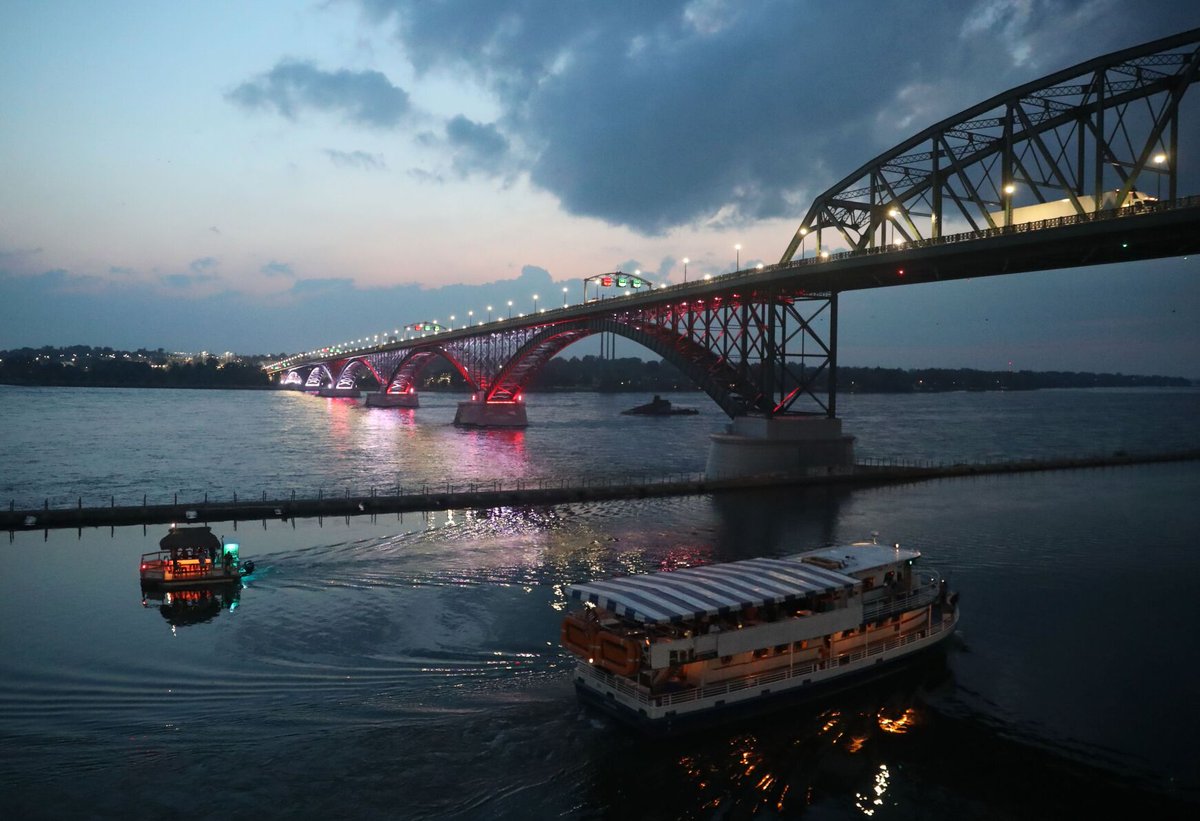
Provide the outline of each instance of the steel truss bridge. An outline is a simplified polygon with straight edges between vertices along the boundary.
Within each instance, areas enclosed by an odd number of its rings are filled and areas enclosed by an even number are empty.
[[[1200,28],[1082,63],[992,98],[928,128],[854,171],[815,199],[777,264],[694,282],[440,332],[401,338],[357,349],[329,348],[273,363],[266,370],[283,381],[313,388],[352,384],[362,370],[369,371],[388,394],[415,392],[422,369],[438,356],[452,363],[484,402],[516,402],[544,364],[565,348],[589,335],[609,333],[635,341],[680,369],[730,416],[836,415],[838,298],[846,291],[1178,256],[1200,252],[1200,197],[1177,195],[1184,96],[1200,74]],[[1063,215],[1029,219],[1056,210]]]

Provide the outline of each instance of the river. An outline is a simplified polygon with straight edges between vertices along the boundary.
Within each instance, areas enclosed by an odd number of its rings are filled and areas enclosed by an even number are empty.
[[[0,799],[9,818],[150,817],[579,818],[942,818],[1026,818],[1113,814],[1190,815],[1200,800],[1193,592],[1200,568],[1196,539],[1200,465],[1175,463],[924,482],[883,488],[770,492],[414,515],[213,525],[258,566],[235,600],[211,609],[144,601],[135,576],[139,554],[156,548],[161,529],[134,527],[16,533],[0,551]],[[0,387],[0,497],[22,507],[269,494],[339,492],[447,481],[659,475],[703,471],[708,436],[726,421],[701,393],[668,396],[700,414],[662,419],[619,416],[645,396],[529,395],[530,427],[523,431],[460,430],[451,425],[456,397],[428,394],[414,413],[284,392],[81,390]],[[873,533],[921,551],[961,594],[963,620],[944,657],[869,688],[677,738],[646,742],[578,705],[571,687],[571,660],[557,645],[566,584],[615,574],[789,552]],[[1069,391],[841,396],[839,410],[862,458],[937,462],[1200,448],[1200,390]]]

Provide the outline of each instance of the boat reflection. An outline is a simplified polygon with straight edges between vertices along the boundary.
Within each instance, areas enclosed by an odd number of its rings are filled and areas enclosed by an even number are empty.
[[[895,807],[898,772],[896,763],[922,754],[933,715],[928,699],[954,690],[954,677],[942,652],[911,662],[887,678],[816,701],[803,702],[740,722],[733,732],[719,725],[664,739],[636,739],[636,750],[626,746],[633,737],[614,736],[612,763],[599,766],[598,792],[610,789],[614,778],[625,786],[619,798],[597,796],[608,815],[621,816],[635,806],[651,817],[794,817],[827,811],[831,804],[854,807],[853,815],[866,818]],[[646,780],[641,773],[659,771],[657,781]],[[691,797],[687,807],[677,805],[681,794]],[[673,796],[668,807],[663,796]]]
[[[241,581],[220,585],[210,585],[169,589],[143,587],[141,603],[146,610],[156,605],[160,614],[171,626],[173,632],[178,628],[210,622],[224,611],[234,611],[238,606],[243,586]]]

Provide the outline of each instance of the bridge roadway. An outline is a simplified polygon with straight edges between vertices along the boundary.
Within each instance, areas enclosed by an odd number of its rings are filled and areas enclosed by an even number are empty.
[[[1165,202],[1153,201],[1120,208],[914,241],[901,247],[872,248],[771,265],[686,284],[550,310],[531,315],[348,351],[339,349],[323,356],[286,360],[270,368],[332,395],[359,395],[353,387],[358,370],[370,370],[381,387],[366,403],[416,408],[420,369],[437,356],[451,361],[473,388],[472,400],[459,403],[455,423],[484,426],[523,426],[528,423],[522,394],[544,364],[564,348],[594,333],[613,333],[634,340],[673,365],[714,400],[733,420],[726,431],[711,436],[708,473],[751,475],[786,470],[845,471],[853,465],[853,437],[843,435],[837,412],[837,299],[842,292],[1200,254],[1200,196]],[[802,402],[817,406],[819,413],[794,410]]]
[[[495,320],[485,324],[440,332],[433,336],[402,339],[325,356],[297,357],[267,366],[271,375],[388,351],[432,345],[579,320],[609,318],[617,322],[631,312],[720,298],[729,301],[763,301],[835,294],[851,291],[1106,264],[1115,264],[1200,253],[1200,195],[1078,216],[1059,218],[915,241],[898,248],[890,246],[775,264],[691,282],[544,311],[522,317]]]

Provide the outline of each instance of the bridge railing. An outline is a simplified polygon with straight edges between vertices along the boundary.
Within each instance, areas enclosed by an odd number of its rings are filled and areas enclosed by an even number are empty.
[[[736,276],[740,278],[751,277],[767,271],[792,269],[810,265],[818,265],[838,260],[885,254],[895,254],[908,250],[934,247],[964,242],[1031,232],[1072,225],[1106,221],[1150,213],[1166,212],[1179,209],[1200,206],[1200,196],[1189,196],[1171,201],[1137,202],[1118,209],[1105,209],[1081,215],[1073,215],[1019,223],[1000,227],[960,232],[939,237],[906,241],[898,245],[883,245],[865,249],[844,251],[768,265],[764,265],[762,269],[752,269],[725,276]]]
[[[715,276],[708,280],[697,280],[664,286],[650,291],[607,297],[595,304],[604,307],[640,304],[649,298],[688,291],[703,283],[725,285],[735,282],[752,279],[765,273],[790,270],[842,260],[901,253],[911,250],[951,245],[959,243],[1032,232],[1072,225],[1113,220],[1150,213],[1159,213],[1200,206],[1200,196],[1194,195],[1169,201],[1139,201],[1118,209],[1104,209],[1094,212],[1019,223],[1001,227],[960,232],[936,238],[927,238],[857,250],[842,251],[780,263],[775,263]],[[489,333],[499,327],[518,327],[555,319],[562,315],[576,312],[587,304],[576,304],[567,306],[542,309],[540,313],[515,320],[501,317],[483,326]],[[351,358],[371,352],[397,347],[398,340],[343,352],[332,358]],[[479,332],[479,325],[469,328],[444,330],[432,335],[440,340]],[[277,362],[265,367],[268,371],[273,372],[318,359],[304,359],[285,366]],[[420,342],[405,337],[403,342]]]

